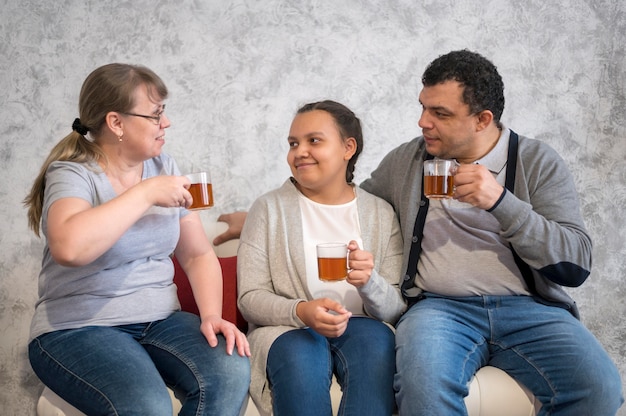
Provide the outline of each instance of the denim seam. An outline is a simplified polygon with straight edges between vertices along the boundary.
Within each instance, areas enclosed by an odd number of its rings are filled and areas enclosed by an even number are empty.
[[[474,345],[473,349],[466,354],[466,356],[463,362],[462,375],[464,375],[467,367],[467,364],[470,359],[478,349],[478,347],[483,345],[487,342],[486,341],[483,337],[482,342],[478,343],[474,343]],[[467,381],[466,388],[467,386],[467,392],[465,393],[469,393],[469,385],[472,379],[473,375],[472,374]]]
[[[331,344],[329,342],[329,356],[331,355],[331,350],[335,352],[335,356],[341,361],[344,372],[344,376],[342,381],[340,384],[342,393],[342,397],[339,405],[338,412],[338,416],[344,415],[345,411],[345,407],[346,399],[345,395],[349,389],[347,387],[348,382],[349,378],[348,371],[348,367],[340,349],[336,348]],[[332,384],[332,370],[330,375],[331,379]],[[332,357],[329,357],[331,359],[328,361],[332,363]],[[330,389],[329,392],[330,395]]]
[[[489,344],[494,345],[503,350],[509,350],[516,354],[530,365],[539,373],[549,386],[552,392],[552,397],[550,401],[550,406],[553,407],[553,402],[555,398],[557,393],[556,389],[552,383],[547,377],[545,373],[531,360],[520,352],[517,348],[512,348],[506,347],[502,345],[493,338],[494,331],[492,326],[491,311],[489,309],[488,313],[490,324],[490,336],[491,340]],[[550,411],[546,410],[546,416],[549,416]]]
[[[558,392],[553,384],[542,370],[531,360],[515,348],[510,348],[510,350],[520,357],[530,365],[537,371],[550,387],[552,393],[550,403],[550,408],[553,408],[554,404],[553,402],[557,396]],[[550,410],[546,409],[546,416],[550,416]]]
[[[143,342],[142,340],[141,344],[145,346],[145,345],[149,345],[154,347],[159,348],[166,352],[171,354],[186,365],[192,373],[199,387],[199,394],[198,407],[196,410],[196,415],[201,416],[203,413],[203,406],[206,399],[205,394],[206,390],[206,386],[203,384],[198,376],[199,372],[193,361],[189,361],[185,358],[178,355],[174,349],[169,348],[169,344],[164,344],[157,342],[152,341],[148,342]]]
[[[100,395],[108,403],[110,408],[114,413],[115,415],[119,415],[113,404],[103,392],[101,391],[65,366],[55,358],[44,348],[39,339],[35,339],[40,350],[45,355],[61,369],[73,377],[78,381],[82,383]]]

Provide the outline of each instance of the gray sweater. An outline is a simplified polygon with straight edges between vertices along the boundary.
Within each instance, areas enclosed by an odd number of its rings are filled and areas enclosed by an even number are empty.
[[[514,183],[514,193],[506,192],[498,203],[490,212],[500,224],[500,236],[509,242],[517,255],[529,266],[534,282],[535,292],[539,301],[567,308],[573,315],[578,317],[578,311],[574,302],[561,286],[577,287],[590,275],[592,244],[581,217],[578,197],[572,177],[564,161],[551,147],[539,141],[520,136],[515,164],[510,159],[506,169],[516,164]],[[368,180],[361,184],[362,188],[388,201],[394,208],[399,218],[404,240],[403,272],[407,270],[412,244],[419,244],[419,229],[414,239],[414,227],[420,206],[425,205],[421,190],[423,162],[427,155],[422,137],[418,137],[391,151],[383,160]],[[414,277],[407,274],[403,277],[409,284],[403,286],[405,295],[409,301],[419,295],[418,287],[407,288]]]
[[[306,326],[296,315],[296,306],[300,301],[313,299],[307,288],[301,217],[298,199],[299,192],[289,179],[281,187],[262,196],[256,200],[249,211],[241,235],[238,253],[238,305],[243,316],[251,324],[248,336],[251,347],[251,377],[250,394],[262,414],[269,414],[271,410],[270,386],[266,379],[266,364],[268,351],[275,339],[285,332]],[[358,216],[362,232],[363,248],[373,254],[375,262],[374,270],[368,283],[357,290],[363,301],[365,312],[372,317],[392,324],[396,322],[406,306],[399,289],[401,277],[402,247],[400,228],[393,209],[383,200],[356,187]]]

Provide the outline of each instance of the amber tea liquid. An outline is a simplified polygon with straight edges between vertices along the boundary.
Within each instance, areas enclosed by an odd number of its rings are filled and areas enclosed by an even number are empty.
[[[436,176],[424,176],[424,194],[429,198],[436,199],[453,198],[453,193],[454,177],[450,175],[444,176]]]
[[[209,208],[214,206],[212,187],[212,183],[192,183],[188,189],[191,194],[193,199],[193,203],[188,209],[192,210]]]
[[[340,258],[336,258],[318,257],[318,268],[319,276],[320,280],[327,281],[337,281],[344,280],[347,276],[347,260],[345,256]]]

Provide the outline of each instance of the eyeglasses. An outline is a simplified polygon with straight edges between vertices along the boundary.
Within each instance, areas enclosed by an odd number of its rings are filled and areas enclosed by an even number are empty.
[[[160,125],[162,116],[165,110],[165,105],[164,103],[160,112],[153,116],[133,113],[127,113],[125,112],[121,114],[123,114],[131,116],[141,117],[147,119],[152,120],[154,125]]]

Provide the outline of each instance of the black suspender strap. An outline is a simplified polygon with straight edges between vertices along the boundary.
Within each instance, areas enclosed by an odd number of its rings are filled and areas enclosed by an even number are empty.
[[[511,130],[510,134],[508,152],[506,176],[505,183],[505,187],[509,192],[514,193],[514,187],[517,164],[518,145],[519,139],[517,134]],[[530,266],[522,260],[511,245],[510,246],[515,262],[519,269],[526,283],[527,287],[531,294],[536,294],[535,281]]]
[[[514,192],[514,187],[516,171],[517,163],[518,144],[519,140],[517,134],[511,130],[510,135],[508,147],[507,162],[506,176],[505,183],[505,188],[512,193]]]
[[[429,206],[429,200],[424,193],[423,173],[422,176],[422,180],[420,206],[415,223],[412,237],[412,241],[407,268],[401,287],[402,294],[410,306],[419,300],[420,296],[419,294],[410,294],[409,289],[414,288],[417,271],[417,267],[421,251],[421,244],[425,222]],[[433,155],[427,154],[425,160],[433,159]]]

